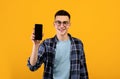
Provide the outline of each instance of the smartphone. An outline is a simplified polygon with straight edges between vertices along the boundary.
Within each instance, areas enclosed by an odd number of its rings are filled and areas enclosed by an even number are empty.
[[[41,24],[35,24],[35,40],[42,40],[42,33],[43,25]]]

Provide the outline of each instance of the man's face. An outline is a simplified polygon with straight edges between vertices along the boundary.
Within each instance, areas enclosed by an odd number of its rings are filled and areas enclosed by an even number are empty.
[[[70,26],[70,20],[68,16],[56,16],[54,23],[54,25],[56,29],[58,35],[62,35],[62,36],[66,34],[67,34],[69,26]]]

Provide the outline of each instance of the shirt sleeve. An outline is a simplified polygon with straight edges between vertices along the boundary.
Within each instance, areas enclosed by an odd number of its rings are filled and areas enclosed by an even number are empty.
[[[80,64],[81,62],[80,71],[81,71],[80,74],[80,79],[89,79],[88,74],[86,62],[85,55],[83,47],[83,44],[82,46],[82,50]]]
[[[43,42],[42,45],[41,43],[38,49],[38,58],[36,63],[33,67],[30,63],[30,58],[29,56],[28,61],[27,65],[31,71],[35,71],[36,70],[41,66],[44,61],[45,57],[45,46]]]

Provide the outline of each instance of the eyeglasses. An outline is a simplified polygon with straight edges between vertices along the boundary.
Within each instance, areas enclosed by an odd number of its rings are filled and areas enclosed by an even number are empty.
[[[57,26],[61,26],[62,23],[64,25],[62,26],[67,26],[69,23],[69,21],[64,21],[62,22],[58,20],[59,21],[55,21],[55,23]]]

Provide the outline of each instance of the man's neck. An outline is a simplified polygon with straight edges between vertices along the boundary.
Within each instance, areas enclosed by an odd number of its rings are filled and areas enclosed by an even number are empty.
[[[57,33],[57,36],[58,40],[63,41],[70,39],[69,38],[68,34],[62,35],[58,35]]]

